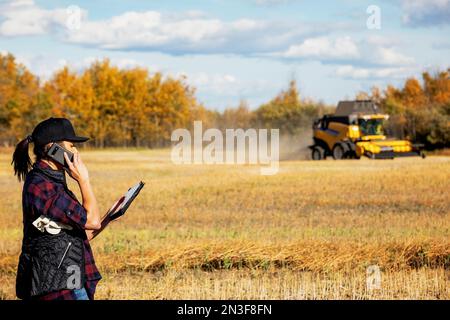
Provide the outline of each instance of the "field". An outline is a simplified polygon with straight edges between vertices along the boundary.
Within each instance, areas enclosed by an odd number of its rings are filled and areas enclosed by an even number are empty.
[[[146,185],[140,196],[121,220],[114,223],[91,243],[103,278],[98,287],[96,299],[391,299],[450,299],[450,197],[450,157],[439,156],[378,161],[281,161],[279,174],[272,176],[260,176],[258,166],[204,165],[175,165],[170,162],[168,150],[106,150],[81,152],[90,171],[91,179],[101,207],[104,212],[123,191],[140,180],[146,181]],[[12,175],[9,154],[2,152],[0,159],[0,298],[14,299],[15,272],[21,241],[21,186]],[[366,286],[368,266],[377,266],[382,274],[379,287]],[[75,184],[70,187],[79,194]]]

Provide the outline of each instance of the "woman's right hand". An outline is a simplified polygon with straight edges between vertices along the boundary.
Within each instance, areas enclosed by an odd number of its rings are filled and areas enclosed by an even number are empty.
[[[81,158],[79,153],[77,151],[75,152],[74,153],[73,162],[71,162],[67,154],[68,153],[64,153],[64,157],[68,165],[69,171],[69,175],[79,183],[87,182],[89,181],[89,177],[88,170],[86,166],[83,162]]]

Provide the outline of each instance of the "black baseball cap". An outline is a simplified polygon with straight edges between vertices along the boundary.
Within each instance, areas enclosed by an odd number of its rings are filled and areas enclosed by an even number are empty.
[[[51,142],[63,141],[78,142],[84,142],[90,139],[86,137],[81,137],[76,135],[72,123],[68,119],[64,118],[54,118],[52,117],[41,122],[36,126],[31,135],[31,140],[37,145],[44,145]]]

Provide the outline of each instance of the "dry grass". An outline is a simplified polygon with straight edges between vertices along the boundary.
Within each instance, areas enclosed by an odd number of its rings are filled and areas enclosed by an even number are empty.
[[[449,221],[450,157],[397,159],[392,161],[287,161],[281,163],[280,172],[274,176],[260,176],[258,166],[177,166],[170,163],[168,150],[106,150],[85,152],[83,156],[90,170],[91,177],[100,205],[104,210],[127,188],[141,179],[147,182],[144,190],[125,216],[93,241],[93,249],[104,278],[99,285],[97,298],[141,299],[206,298],[240,298],[297,299],[307,298],[354,299],[380,298],[395,299],[411,298],[426,299],[449,299],[448,274],[450,260]],[[4,200],[0,205],[0,298],[14,298],[13,285],[21,238],[21,185],[15,181],[9,165],[10,155],[3,153],[0,157],[0,195]],[[382,271],[382,289],[368,293],[365,286],[366,268],[370,265],[379,265]]]

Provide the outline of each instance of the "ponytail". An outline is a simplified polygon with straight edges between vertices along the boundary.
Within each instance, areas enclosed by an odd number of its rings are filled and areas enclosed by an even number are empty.
[[[14,172],[17,177],[19,181],[23,181],[26,175],[30,170],[32,163],[29,154],[29,145],[32,140],[32,136],[29,135],[24,139],[17,144],[14,152],[11,164],[14,166]]]

